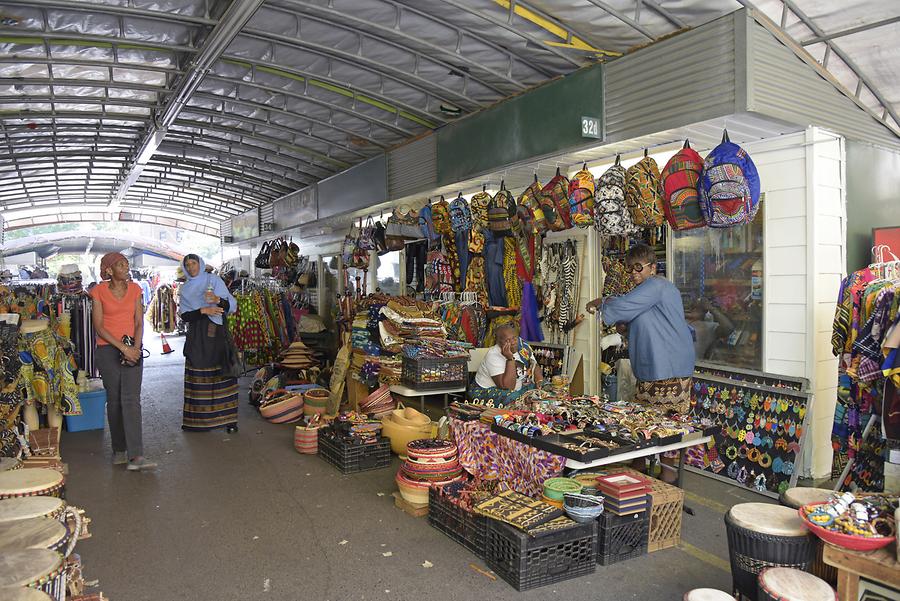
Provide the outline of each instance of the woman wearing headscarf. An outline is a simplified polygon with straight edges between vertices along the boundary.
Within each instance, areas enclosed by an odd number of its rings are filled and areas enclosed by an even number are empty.
[[[127,470],[134,471],[153,469],[157,465],[143,456],[141,404],[143,311],[141,287],[130,281],[128,259],[116,251],[102,256],[99,275],[104,279],[89,292],[93,300],[92,319],[97,339],[95,359],[106,393],[106,401],[114,465],[127,464]]]
[[[228,432],[237,432],[238,390],[237,379],[222,374],[227,346],[230,342],[226,334],[225,315],[234,313],[237,309],[237,302],[219,276],[207,272],[204,260],[195,254],[187,254],[181,262],[186,282],[180,287],[179,312],[182,320],[187,324],[187,334],[184,349],[185,362],[184,383],[184,404],[182,430],[203,431],[225,426]]]

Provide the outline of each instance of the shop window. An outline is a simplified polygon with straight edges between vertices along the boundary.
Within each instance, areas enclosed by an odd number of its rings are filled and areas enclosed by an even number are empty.
[[[401,294],[400,285],[400,277],[401,255],[401,251],[393,251],[385,254],[377,258],[378,262],[377,274],[376,278],[377,286],[382,293],[399,296]]]
[[[762,205],[753,223],[746,226],[723,229],[704,228],[699,230],[672,233],[672,263],[669,270],[674,282],[681,292],[687,318],[696,333],[697,360],[745,369],[762,370],[763,306],[763,212]]]

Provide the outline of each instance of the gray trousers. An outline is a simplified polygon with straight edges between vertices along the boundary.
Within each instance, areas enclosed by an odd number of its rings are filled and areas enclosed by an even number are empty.
[[[141,402],[142,364],[132,367],[124,366],[119,363],[120,354],[118,350],[110,345],[98,345],[95,356],[96,364],[100,372],[106,394],[106,406],[113,452],[127,452],[129,459],[143,455]]]

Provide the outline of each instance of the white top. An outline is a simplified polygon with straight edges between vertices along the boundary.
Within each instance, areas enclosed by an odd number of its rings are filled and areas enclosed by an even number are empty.
[[[787,489],[783,494],[783,502],[786,506],[797,509],[808,504],[828,501],[835,492],[829,489],[806,487],[795,487]]]
[[[67,537],[67,528],[55,519],[44,517],[38,517],[9,523],[0,524],[0,552],[24,549],[48,549],[57,545]]]
[[[28,549],[0,553],[0,587],[19,586],[26,586],[40,579],[48,576],[57,570],[62,566],[63,558],[59,553],[45,549]]]
[[[765,503],[742,503],[732,507],[729,514],[736,525],[751,531],[774,536],[791,537],[807,536],[809,531],[804,525],[796,510],[783,506]]]
[[[477,371],[475,380],[478,385],[483,388],[488,388],[497,387],[492,376],[498,376],[505,373],[507,360],[502,353],[499,345],[494,345],[487,353],[481,365]],[[531,383],[533,380],[531,369],[526,369],[521,362],[517,361],[516,370],[517,373],[516,384],[513,390],[518,391],[527,383]],[[519,359],[517,352],[515,357]],[[535,362],[533,361],[531,367],[533,367]]]
[[[58,471],[46,468],[24,468],[19,470],[8,471],[0,473],[0,496],[15,496],[44,491],[63,484],[63,475]]]
[[[47,517],[55,514],[65,507],[65,502],[56,497],[40,496],[20,497],[0,500],[0,524],[38,517]]]
[[[835,591],[823,580],[809,573],[794,568],[772,567],[762,571],[758,578],[760,588],[785,601],[835,601],[837,597]]]
[[[719,590],[707,588],[700,589],[695,589],[685,594],[683,598],[684,601],[734,601],[734,597],[728,593]]]
[[[0,599],[4,599],[4,601],[53,601],[51,597],[42,591],[36,589],[20,587],[9,587],[11,588],[0,587]]]

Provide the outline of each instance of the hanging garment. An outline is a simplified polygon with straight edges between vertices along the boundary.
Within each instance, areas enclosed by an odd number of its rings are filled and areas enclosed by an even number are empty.
[[[485,232],[485,250],[484,254],[485,274],[490,305],[501,307],[509,306],[506,296],[506,291],[503,273],[504,251],[505,246],[503,237],[497,237],[491,232]]]
[[[512,237],[506,237],[503,242],[504,246],[503,275],[508,306],[513,307],[520,307],[522,302],[522,287],[523,283],[517,271],[517,245],[516,240]]]

